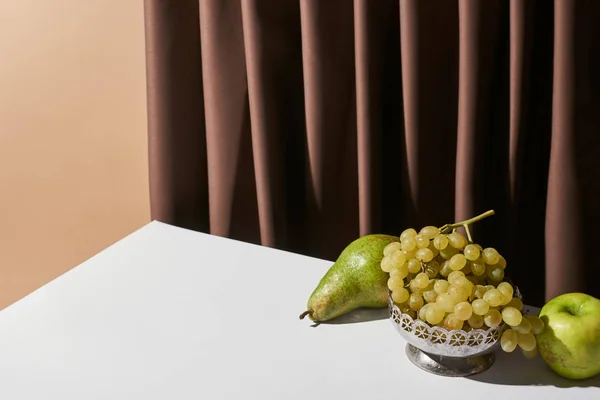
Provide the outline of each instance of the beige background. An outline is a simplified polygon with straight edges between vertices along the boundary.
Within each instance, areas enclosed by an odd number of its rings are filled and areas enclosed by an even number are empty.
[[[0,309],[6,306],[83,261],[149,221],[147,162],[143,2],[116,0],[89,1],[75,0],[1,0],[0,5]]]

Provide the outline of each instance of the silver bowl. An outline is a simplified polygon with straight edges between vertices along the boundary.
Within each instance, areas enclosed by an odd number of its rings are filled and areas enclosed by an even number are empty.
[[[390,320],[398,332],[406,341],[406,353],[411,363],[424,370],[439,375],[453,377],[460,377],[469,376],[480,373],[490,368],[495,361],[495,351],[499,346],[500,338],[507,326],[503,323],[498,327],[485,330],[475,329],[469,331],[459,330],[453,330],[449,331],[443,328],[430,325],[418,319],[414,320],[410,315],[401,312],[398,306],[394,304],[390,293],[388,300]],[[522,297],[515,287],[515,297]]]

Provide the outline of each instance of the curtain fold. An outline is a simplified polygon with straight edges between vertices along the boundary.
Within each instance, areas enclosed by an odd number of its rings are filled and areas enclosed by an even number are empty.
[[[413,216],[408,217],[411,225],[431,224],[425,221],[437,221],[454,219],[455,200],[455,169],[447,167],[456,165],[457,157],[457,125],[459,58],[459,43],[458,8],[455,2],[408,0],[401,0],[400,5],[400,39],[403,109],[398,110],[404,113],[405,151],[407,174],[406,190],[411,203],[406,210]],[[395,157],[390,154],[385,157]]]
[[[149,161],[151,212],[153,219],[183,223],[186,227],[205,231],[209,229],[208,218],[208,197],[204,108],[204,91],[202,85],[201,51],[199,37],[198,4],[197,0],[184,0],[176,3],[167,1],[147,2],[145,6],[147,70],[147,94],[149,141]]]
[[[300,1],[300,9],[302,37],[302,56],[306,125],[307,169],[307,234],[311,239],[312,251],[319,253],[327,252],[330,247],[338,247],[350,237],[358,235],[356,164],[357,164],[355,97],[354,50],[353,39],[353,2],[344,0],[334,0],[325,2],[317,0]]]
[[[398,234],[406,227],[449,223],[493,208],[497,215],[473,226],[477,242],[496,247],[509,261],[507,272],[534,305],[565,291],[583,291],[600,297],[600,271],[594,250],[600,236],[596,228],[600,222],[600,40],[600,2],[592,0],[330,0],[145,0],[149,126],[150,193],[153,219],[196,230],[333,260],[356,237],[376,232]]]

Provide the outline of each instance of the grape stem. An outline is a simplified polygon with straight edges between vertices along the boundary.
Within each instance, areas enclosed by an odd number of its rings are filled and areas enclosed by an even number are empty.
[[[300,313],[299,319],[303,319],[308,315],[314,314],[312,313],[315,311],[311,310],[308,310],[304,311],[301,315]]]
[[[441,233],[446,233],[459,227],[464,227],[467,233],[468,238],[470,242],[472,242],[472,238],[469,230],[468,225],[479,221],[495,214],[495,210],[489,210],[479,215],[469,219],[451,224],[447,224],[439,228]]]
[[[472,236],[471,237],[471,232],[470,232],[468,224],[464,225],[464,226],[467,236],[469,243],[473,243]]]

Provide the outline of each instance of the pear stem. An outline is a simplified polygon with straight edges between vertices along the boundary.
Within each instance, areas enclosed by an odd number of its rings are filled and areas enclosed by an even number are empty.
[[[300,313],[299,319],[303,319],[308,315],[313,314],[314,311],[312,310],[308,310],[304,311],[301,315]]]

